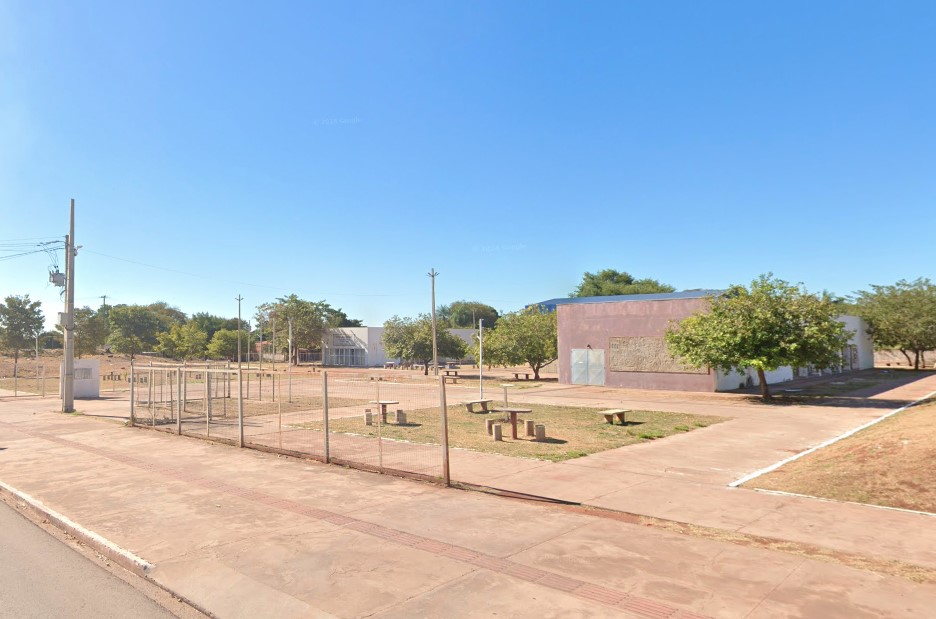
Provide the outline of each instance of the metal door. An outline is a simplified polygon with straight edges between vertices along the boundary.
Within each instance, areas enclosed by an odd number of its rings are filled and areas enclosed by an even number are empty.
[[[604,385],[605,378],[604,373],[604,349],[571,349],[571,372],[572,384],[600,385]]]

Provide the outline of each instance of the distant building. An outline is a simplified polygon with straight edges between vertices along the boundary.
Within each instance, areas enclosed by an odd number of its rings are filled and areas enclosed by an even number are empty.
[[[342,327],[328,329],[324,338],[323,353],[323,363],[328,366],[371,367],[381,366],[390,361],[399,361],[387,357],[381,341],[384,327]],[[476,331],[472,329],[448,329],[448,332],[471,344]]]
[[[709,306],[708,298],[721,291],[702,290],[670,293],[553,299],[536,304],[557,311],[558,327],[559,383],[586,384],[648,389],[696,391],[719,391],[760,384],[755,371],[725,373],[717,370],[692,368],[681,365],[669,355],[663,336],[669,324],[704,310]],[[841,316],[840,320],[855,334],[842,354],[842,364],[823,372],[828,373],[873,368],[874,353],[865,321],[855,316]],[[816,369],[784,367],[766,374],[768,384],[786,381],[798,376],[818,374]]]

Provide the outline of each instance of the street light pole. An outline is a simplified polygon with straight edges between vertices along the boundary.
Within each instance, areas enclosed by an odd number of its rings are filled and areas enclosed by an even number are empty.
[[[478,320],[479,334],[479,357],[478,361],[479,371],[479,399],[483,400],[484,396],[483,391],[483,318]]]

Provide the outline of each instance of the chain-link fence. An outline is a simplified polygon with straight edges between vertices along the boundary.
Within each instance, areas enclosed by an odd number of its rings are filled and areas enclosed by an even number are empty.
[[[255,448],[318,459],[373,470],[448,481],[444,405],[444,386],[439,379],[428,377],[400,377],[385,381],[386,376],[337,371],[298,374],[222,367],[146,366],[132,369],[131,424],[150,427]]]

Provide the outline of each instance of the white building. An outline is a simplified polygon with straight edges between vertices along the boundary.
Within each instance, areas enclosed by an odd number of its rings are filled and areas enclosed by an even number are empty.
[[[328,329],[324,338],[323,363],[328,366],[369,367],[383,366],[386,362],[399,360],[388,358],[381,342],[384,327],[343,327]],[[448,329],[448,332],[460,338],[471,346],[476,331],[472,329]]]

